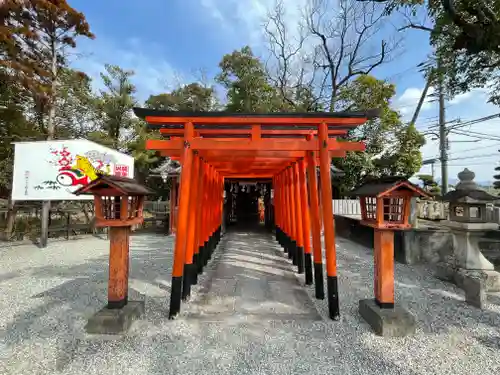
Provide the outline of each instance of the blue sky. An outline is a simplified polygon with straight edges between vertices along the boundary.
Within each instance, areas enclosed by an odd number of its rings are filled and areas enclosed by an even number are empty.
[[[273,7],[275,0],[110,0],[104,1],[68,0],[72,6],[86,15],[96,39],[91,41],[81,40],[78,44],[79,55],[74,58],[73,65],[86,72],[97,80],[105,63],[116,64],[124,68],[135,70],[135,81],[140,99],[146,99],[149,95],[167,91],[183,83],[199,78],[201,70],[211,78],[218,72],[217,66],[222,56],[249,44],[258,55],[265,56],[267,51],[262,35],[262,23],[267,11]],[[376,77],[387,79],[397,85],[397,92],[393,105],[399,109],[405,118],[410,118],[425,83],[416,67],[430,52],[426,33],[419,31],[408,31],[397,35],[403,38],[401,48],[391,61],[372,72]],[[500,140],[483,140],[473,143],[456,142],[473,139],[453,134],[450,138],[450,159],[468,157],[464,159],[450,160],[450,179],[466,166],[476,172],[477,180],[491,180],[494,166],[500,159],[495,153],[500,147]],[[464,121],[500,112],[499,108],[486,103],[487,98],[484,91],[478,90],[458,97],[447,103],[447,117],[451,120],[459,117]],[[437,108],[435,103],[425,103],[418,126],[423,131],[437,121]],[[298,23],[299,7],[308,0],[283,0],[288,11],[287,22],[291,25]],[[498,129],[499,119],[471,126],[470,131],[500,135]],[[432,141],[429,135],[428,143],[423,149],[424,158],[432,158],[438,154],[437,141]],[[395,35],[395,27],[404,20],[398,17],[391,21],[396,25],[385,28]],[[421,173],[430,173],[430,166],[423,166]],[[440,176],[440,167],[436,165],[436,177]]]

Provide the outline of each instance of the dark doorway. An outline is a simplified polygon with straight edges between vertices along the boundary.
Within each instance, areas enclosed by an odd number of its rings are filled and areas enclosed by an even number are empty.
[[[225,218],[227,228],[250,229],[259,227],[269,227],[268,222],[271,217],[269,214],[271,210],[269,197],[272,184],[252,181],[231,181],[226,183]]]

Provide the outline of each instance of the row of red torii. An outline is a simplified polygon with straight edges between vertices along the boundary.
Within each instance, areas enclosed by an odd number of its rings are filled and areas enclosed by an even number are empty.
[[[274,196],[274,214],[276,238],[297,267],[299,273],[305,273],[305,285],[315,284],[315,298],[325,299],[321,231],[323,226],[326,268],[328,313],[331,319],[338,320],[340,315],[330,169],[331,157],[344,157],[347,152],[362,152],[365,148],[364,143],[346,141],[341,138],[354,129],[377,116],[377,111],[347,113],[235,114],[223,112],[177,112],[135,108],[135,114],[146,121],[151,128],[157,129],[166,139],[147,141],[146,147],[180,162],[182,166],[173,260],[169,318],[174,318],[180,311],[182,301],[189,298],[192,285],[198,283],[198,276],[204,269],[221,239],[225,180],[251,179],[272,181]],[[375,255],[374,306],[369,306],[369,310],[378,309],[394,313],[394,278],[393,229],[408,229],[409,197],[427,194],[406,181],[391,181],[365,185],[353,193],[361,197],[363,223],[375,228]],[[142,220],[142,201],[150,191],[127,179],[106,176],[79,190],[76,194],[95,194],[97,225],[112,226],[107,310],[121,310],[128,304],[128,238],[127,228]],[[113,200],[122,206],[113,209],[104,197],[113,196],[136,196],[132,199]],[[316,170],[318,164],[320,172],[319,187]]]

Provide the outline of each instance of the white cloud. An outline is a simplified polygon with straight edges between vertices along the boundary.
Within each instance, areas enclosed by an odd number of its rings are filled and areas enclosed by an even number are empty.
[[[395,106],[404,117],[409,116],[410,118],[413,114],[417,106],[423,92],[423,88],[418,88],[412,87],[406,89],[401,96],[398,97],[395,103]],[[429,110],[433,107],[434,103],[433,104],[434,99],[432,96],[436,90],[432,87],[430,87],[427,92],[427,94],[421,109],[421,113]]]
[[[208,14],[218,22],[225,31],[224,37],[230,38],[247,43],[254,47],[261,46],[264,39],[264,23],[269,12],[273,10],[277,2],[276,0],[198,0],[200,5],[207,10]],[[292,30],[298,27],[301,19],[301,9],[305,9],[309,0],[281,0],[284,11],[284,21],[288,29]]]
[[[105,71],[104,64],[110,64],[117,65],[126,70],[133,70],[135,74],[132,80],[136,86],[138,96],[141,100],[145,100],[149,95],[162,92],[179,84],[182,82],[181,74],[176,72],[167,60],[163,59],[156,54],[153,59],[150,51],[160,50],[160,46],[152,43],[148,43],[137,38],[132,38],[118,43],[102,37],[89,41],[83,40],[78,45],[78,55],[72,63],[72,66],[83,71],[93,78],[94,89],[102,89],[102,81],[99,74]]]

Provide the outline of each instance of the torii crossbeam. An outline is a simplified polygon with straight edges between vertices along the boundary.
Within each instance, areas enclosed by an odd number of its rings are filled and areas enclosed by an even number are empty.
[[[288,113],[244,114],[221,112],[179,112],[134,108],[135,114],[146,121],[150,128],[157,129],[167,138],[163,140],[148,140],[146,149],[159,151],[161,155],[180,161],[182,165],[179,194],[179,205],[172,277],[169,318],[175,317],[180,310],[181,300],[189,298],[191,285],[197,283],[197,275],[202,272],[220,239],[221,231],[224,179],[269,179],[273,181],[276,237],[298,268],[299,273],[305,272],[305,284],[313,284],[313,259],[316,297],[323,300],[324,296],[320,217],[323,217],[327,278],[327,291],[330,319],[339,319],[339,306],[336,264],[335,237],[330,172],[331,157],[343,157],[349,152],[366,150],[362,142],[349,142],[338,138],[378,115],[378,111],[327,113]],[[316,168],[319,163],[320,169],[322,216],[320,214]]]

